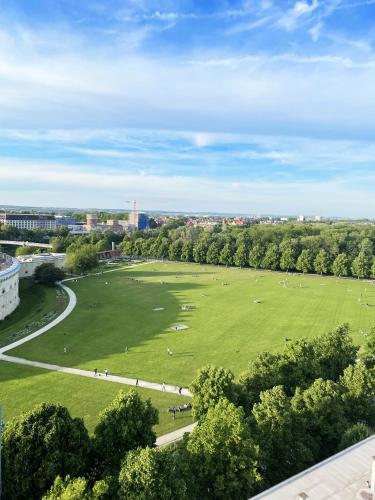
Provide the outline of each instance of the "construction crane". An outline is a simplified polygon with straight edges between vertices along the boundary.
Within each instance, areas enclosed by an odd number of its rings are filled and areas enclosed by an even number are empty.
[[[137,205],[139,202],[139,200],[127,200],[126,203],[131,204],[133,207],[133,223],[136,227],[137,226],[138,216],[138,212]]]

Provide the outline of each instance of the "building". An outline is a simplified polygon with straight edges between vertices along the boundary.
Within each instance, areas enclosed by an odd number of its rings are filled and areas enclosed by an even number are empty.
[[[137,228],[139,230],[143,230],[148,228],[149,226],[149,217],[146,213],[136,212],[131,212],[129,215],[129,227]]]
[[[97,217],[95,214],[87,214],[86,217],[86,225],[85,227],[87,231],[91,231],[97,229],[98,222]]]
[[[299,215],[297,219],[297,223],[298,222],[302,223],[305,222],[305,216],[303,215]]]
[[[42,264],[49,263],[53,264],[56,268],[63,268],[65,262],[66,254],[64,253],[44,253],[40,254],[23,255],[16,258],[20,264],[19,278],[27,278],[33,276],[36,268]]]
[[[56,229],[57,224],[56,221],[55,216],[51,215],[39,214],[10,214],[2,213],[0,216],[0,224],[3,224],[15,227],[18,229],[27,229],[31,230],[40,229],[50,230]]]
[[[17,307],[19,303],[19,295],[18,291],[19,279],[20,264],[17,259],[11,257],[0,252],[0,320],[2,320],[13,312]]]
[[[336,500],[375,500],[375,434],[333,456],[298,474],[254,497],[253,500],[324,500],[329,499]]]
[[[65,215],[57,215],[55,216],[56,224],[58,227],[63,226],[71,226],[76,224],[76,220],[74,217]]]

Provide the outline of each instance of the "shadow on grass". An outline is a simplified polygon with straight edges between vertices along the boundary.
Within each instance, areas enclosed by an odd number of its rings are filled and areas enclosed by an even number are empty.
[[[166,336],[166,351],[168,342],[173,342],[168,328],[177,323],[189,323],[194,311],[182,311],[181,306],[191,301],[191,297],[187,297],[186,291],[206,289],[204,284],[177,281],[163,285],[158,282],[147,281],[137,284],[127,279],[129,271],[114,272],[110,277],[96,276],[81,281],[67,283],[76,293],[78,302],[76,307],[69,317],[48,332],[17,348],[6,353],[9,355],[69,367],[76,367],[92,363],[92,371],[96,367],[104,370],[107,358],[117,355],[115,360],[111,360],[108,367],[113,375],[142,378],[136,371],[134,358],[140,358],[138,363],[142,363],[144,354],[155,354],[154,364],[161,363],[161,349],[164,353],[163,342],[159,343],[157,350],[150,349],[149,343],[153,338]],[[172,355],[177,358],[193,357],[195,352],[176,352]],[[154,272],[132,271],[131,276],[155,276]],[[163,307],[162,311],[152,311],[156,307]],[[127,366],[127,359],[133,361]],[[65,346],[69,352],[64,354]],[[165,272],[158,275],[164,276]],[[170,274],[175,276],[176,272]]]

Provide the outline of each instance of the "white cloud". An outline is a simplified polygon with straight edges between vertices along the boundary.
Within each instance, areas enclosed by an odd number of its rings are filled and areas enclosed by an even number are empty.
[[[254,213],[317,213],[329,215],[354,216],[370,216],[375,207],[372,191],[367,189],[368,183],[374,181],[373,177],[364,178],[361,184],[358,177],[354,183],[352,179],[336,180],[328,182],[314,181],[282,182],[258,181],[250,182],[239,179],[225,180],[217,180],[204,177],[191,177],[171,175],[159,176],[144,174],[133,175],[125,174],[109,174],[105,172],[89,173],[79,166],[73,167],[58,163],[47,163],[1,160],[0,165],[0,175],[5,192],[2,196],[2,204],[14,204],[16,200],[22,199],[24,204],[38,205],[39,200],[43,198],[43,204],[53,206],[59,205],[81,207],[95,206],[99,208],[122,208],[125,198],[138,198],[145,200],[144,209],[184,210]],[[345,207],[341,206],[343,199],[347,200]],[[26,186],[28,191],[24,192],[21,186]],[[97,200],[96,204],[91,200]]]
[[[311,3],[307,1],[303,0],[298,0],[290,10],[283,16],[279,19],[278,24],[281,27],[285,28],[286,30],[290,30],[294,29],[297,25],[300,18],[309,16],[311,14],[319,7],[319,0],[312,0]]]

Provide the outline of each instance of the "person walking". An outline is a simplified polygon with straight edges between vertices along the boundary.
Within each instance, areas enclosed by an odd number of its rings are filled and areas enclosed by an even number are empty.
[[[180,386],[178,391],[181,396],[182,393],[182,386]]]
[[[108,374],[108,370],[106,367],[105,371],[105,375],[107,378]]]
[[[139,381],[137,377],[136,382],[136,384],[134,385],[138,386],[139,385]]]
[[[165,392],[166,389],[165,382],[163,382],[162,387],[162,392]]]
[[[64,347],[63,351],[65,355],[67,352],[67,347]]]
[[[98,370],[96,367],[94,370],[94,376],[97,376]]]

